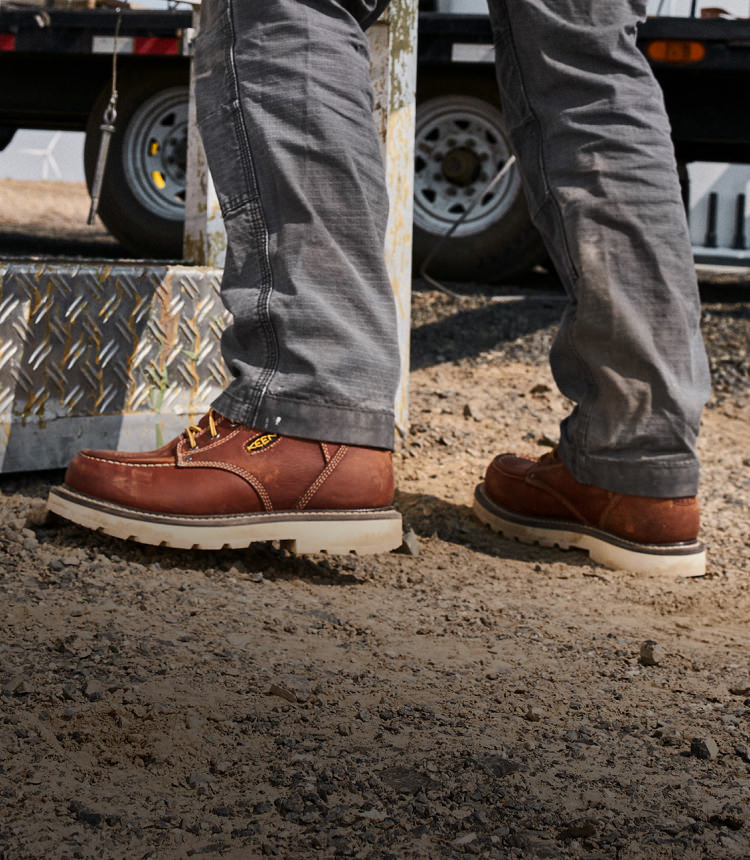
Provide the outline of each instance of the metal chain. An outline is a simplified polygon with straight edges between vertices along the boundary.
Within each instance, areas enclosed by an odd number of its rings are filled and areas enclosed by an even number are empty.
[[[119,35],[122,18],[122,8],[117,8],[116,13],[117,17],[115,29],[112,59],[112,90],[110,100],[107,111],[111,105],[114,115],[112,123],[116,117],[116,104],[118,96],[117,83],[117,73],[118,43]],[[105,119],[107,114],[105,110]]]
[[[87,221],[88,225],[92,225],[97,214],[110,142],[111,138],[115,131],[115,123],[117,116],[116,108],[118,98],[117,77],[118,40],[123,11],[119,7],[116,11],[117,16],[114,37],[112,60],[112,87],[109,101],[104,111],[100,128],[101,134],[91,192],[91,205]]]

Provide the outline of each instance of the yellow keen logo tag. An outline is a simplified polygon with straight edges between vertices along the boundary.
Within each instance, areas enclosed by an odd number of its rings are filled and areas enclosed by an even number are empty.
[[[272,445],[279,438],[278,434],[264,434],[246,443],[246,449],[251,453],[256,453]]]

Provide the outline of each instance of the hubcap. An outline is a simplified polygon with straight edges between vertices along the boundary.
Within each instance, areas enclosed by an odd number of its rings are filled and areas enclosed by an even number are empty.
[[[185,203],[188,103],[188,92],[186,87],[175,87],[158,92],[137,109],[128,125],[123,144],[124,166],[130,189],[143,206],[160,217],[171,220],[183,220]]]
[[[463,223],[453,232],[455,236],[469,235],[483,231],[501,219],[512,205],[520,191],[520,180],[515,167],[489,192],[481,193],[512,155],[503,130],[501,115],[493,106],[474,98],[454,96],[436,98],[420,105],[417,112],[415,150],[415,224],[426,231],[438,235],[445,234],[460,217],[466,213],[478,195],[482,195]]]

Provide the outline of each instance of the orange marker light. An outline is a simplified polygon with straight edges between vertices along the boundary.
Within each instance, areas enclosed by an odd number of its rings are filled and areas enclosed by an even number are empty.
[[[656,40],[649,43],[647,49],[647,55],[652,61],[676,64],[682,64],[699,62],[704,59],[706,52],[703,42],[688,40]]]

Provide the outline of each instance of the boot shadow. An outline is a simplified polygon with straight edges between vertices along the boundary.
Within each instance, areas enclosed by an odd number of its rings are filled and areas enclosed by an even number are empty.
[[[403,514],[405,531],[411,528],[419,536],[425,538],[436,537],[440,540],[462,546],[498,559],[547,564],[561,562],[578,567],[590,567],[592,563],[585,551],[543,547],[535,544],[524,544],[494,532],[474,516],[470,506],[447,501],[432,495],[397,491],[395,503],[396,508]]]
[[[281,547],[278,542],[254,543],[245,548],[236,549],[206,550],[179,549],[136,543],[90,531],[51,514],[46,524],[35,529],[39,542],[60,555],[85,547],[106,558],[110,565],[135,564],[154,569],[188,574],[201,574],[212,579],[227,576],[259,583],[263,581],[287,581],[302,579],[316,585],[357,586],[366,583],[366,578],[359,570],[361,563],[357,556],[296,555]]]

